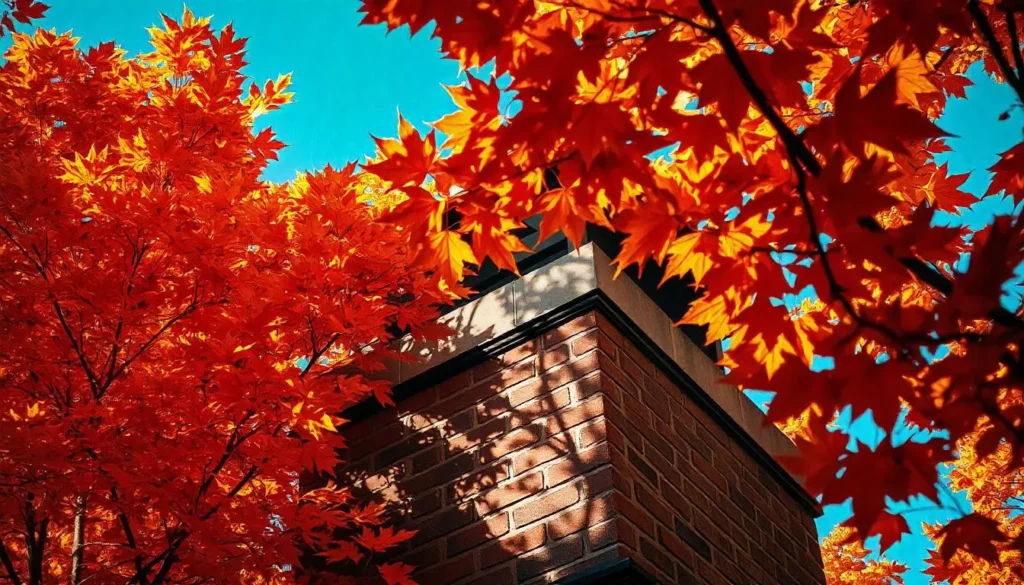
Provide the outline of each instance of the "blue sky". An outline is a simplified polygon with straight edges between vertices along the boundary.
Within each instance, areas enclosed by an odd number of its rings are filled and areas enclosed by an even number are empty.
[[[389,136],[395,134],[397,108],[414,124],[435,120],[452,109],[451,102],[441,85],[458,83],[458,65],[440,58],[437,42],[422,34],[412,40],[405,30],[386,35],[382,27],[360,27],[356,0],[197,0],[188,4],[197,15],[213,15],[217,29],[231,21],[239,35],[250,37],[247,74],[259,82],[291,71],[295,102],[263,118],[274,128],[279,138],[289,145],[266,173],[268,180],[284,181],[298,171],[357,160],[374,150],[370,135]],[[938,125],[956,137],[948,139],[953,152],[945,157],[954,173],[972,172],[965,188],[979,196],[987,189],[990,176],[986,169],[997,160],[998,154],[1020,141],[1024,118],[1019,107],[1012,110],[1006,122],[997,118],[1014,103],[1014,94],[1007,86],[995,84],[977,67],[969,75],[976,84],[967,89],[967,100],[952,100]],[[86,47],[112,39],[132,54],[148,50],[146,28],[159,22],[159,11],[178,17],[184,5],[175,1],[97,0],[47,0],[52,6],[41,25],[61,31],[72,29]],[[927,583],[929,578],[921,573],[927,540],[912,535],[893,547],[888,556],[909,565],[907,585]],[[1009,199],[990,198],[963,217],[974,228],[990,222],[993,214],[1013,211]],[[830,506],[818,525],[822,534],[850,514],[846,506]],[[908,516],[912,527],[942,519],[942,513],[926,510]],[[875,434],[870,424],[853,426],[852,433],[869,440]]]
[[[422,34],[410,40],[407,30],[386,35],[383,27],[357,27],[361,17],[355,0],[193,0],[187,6],[198,16],[212,15],[216,30],[232,21],[238,35],[249,37],[246,73],[259,83],[291,71],[295,102],[259,120],[272,126],[280,139],[289,145],[265,175],[274,182],[290,179],[295,171],[323,167],[326,163],[342,164],[373,153],[374,145],[369,135],[390,136],[397,134],[397,107],[414,124],[435,120],[452,109],[452,102],[442,85],[458,83],[458,64],[441,59],[437,42]],[[40,26],[73,31],[86,47],[113,39],[131,54],[149,50],[147,28],[160,22],[160,11],[179,19],[184,3],[158,0],[46,0],[52,6]]]

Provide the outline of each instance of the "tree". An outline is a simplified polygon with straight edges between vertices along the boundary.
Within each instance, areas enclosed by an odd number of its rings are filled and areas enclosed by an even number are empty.
[[[1024,5],[1011,0],[869,0],[773,0],[754,4],[740,0],[455,0],[433,3],[414,0],[363,0],[364,22],[417,32],[431,26],[445,54],[467,69],[487,65],[491,79],[470,75],[467,83],[449,90],[459,110],[432,125],[446,137],[439,147],[407,126],[368,169],[404,201],[395,208],[391,220],[417,235],[419,263],[442,266],[453,280],[485,257],[514,270],[511,252],[523,245],[508,230],[540,214],[542,237],[560,229],[578,243],[587,221],[625,234],[617,265],[660,263],[669,279],[691,273],[702,294],[682,322],[708,327],[708,341],[730,340],[723,362],[737,386],[776,392],[767,416],[771,421],[806,420],[793,468],[825,504],[852,501],[855,537],[898,539],[909,527],[889,504],[918,496],[939,501],[939,466],[955,461],[957,443],[977,432],[979,462],[1005,451],[1003,465],[984,465],[989,477],[1013,475],[1024,465],[1024,408],[1006,397],[1020,391],[1024,376],[1020,353],[1024,324],[1003,294],[1024,257],[1024,236],[1018,218],[1002,217],[978,233],[936,221],[939,210],[955,216],[976,201],[935,157],[949,148],[936,121],[950,96],[964,97],[967,67],[977,61],[1024,99],[1024,70],[1018,16]],[[995,564],[995,544],[1012,538],[993,513],[980,507],[945,525],[940,564],[965,551]],[[868,416],[890,437],[875,448],[849,445],[850,437],[827,428],[837,409]],[[1005,192],[1017,204],[1024,198],[1023,143],[1004,153],[995,167],[990,196]],[[809,286],[815,310],[791,312],[785,301]],[[458,226],[430,220],[457,208]],[[908,421],[920,429],[909,441],[899,432]],[[835,364],[821,373],[820,357]],[[440,196],[430,197],[424,181]]]
[[[953,489],[964,492],[972,510],[983,515],[979,517],[965,516],[973,519],[968,523],[944,526],[925,525],[925,531],[938,544],[928,560],[929,568],[926,572],[936,581],[947,581],[952,585],[1024,585],[1024,559],[1021,551],[1024,533],[1024,469],[1012,465],[1014,455],[1008,443],[1000,443],[988,457],[979,455],[991,448],[982,442],[994,440],[988,433],[990,427],[986,425],[962,438],[957,447],[958,455],[950,471],[950,482]],[[980,559],[960,550],[952,555],[947,549],[965,540],[973,547],[982,547],[977,553]],[[991,530],[998,530],[1004,537],[990,540],[971,538],[978,529],[983,536]],[[1022,404],[1022,396],[1018,391],[1003,398],[1018,405]],[[943,558],[951,554],[948,564]],[[973,522],[981,524],[980,529]]]
[[[882,559],[868,559],[869,553],[859,541],[856,531],[851,527],[839,525],[822,541],[821,546],[824,569],[829,585],[894,585],[903,583],[902,574],[906,571],[906,567],[898,563]]]
[[[153,52],[131,59],[109,42],[83,52],[69,33],[15,34],[0,73],[0,449],[0,576],[15,585],[51,582],[136,585],[291,582],[301,555],[319,555],[326,563],[356,562],[373,574],[376,554],[411,536],[386,526],[384,510],[355,499],[345,486],[331,482],[341,444],[338,413],[370,395],[389,402],[386,384],[366,378],[392,356],[387,343],[404,330],[420,336],[445,334],[433,326],[437,305],[448,298],[434,279],[409,265],[405,234],[377,220],[373,186],[348,167],[303,174],[285,186],[264,183],[259,176],[282,145],[268,128],[256,131],[254,119],[289,102],[288,76],[244,88],[244,43],[229,25],[218,33],[186,10],[180,22],[164,17],[162,27],[151,29]],[[384,563],[379,572],[391,584],[405,580],[407,566]],[[41,15],[40,4],[15,0],[15,19]],[[320,480],[313,489],[298,479],[303,469]]]

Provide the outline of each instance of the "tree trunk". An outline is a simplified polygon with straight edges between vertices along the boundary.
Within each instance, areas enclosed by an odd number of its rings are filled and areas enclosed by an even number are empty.
[[[81,574],[84,557],[85,533],[86,507],[86,497],[80,494],[76,499],[76,504],[72,550],[72,559],[70,585],[77,585],[81,579]]]

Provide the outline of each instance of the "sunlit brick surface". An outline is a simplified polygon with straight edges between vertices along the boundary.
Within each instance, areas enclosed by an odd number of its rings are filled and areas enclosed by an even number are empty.
[[[758,584],[779,583],[824,584],[813,517],[699,407],[687,399],[647,358],[598,313],[589,313],[348,428],[348,473],[362,488],[403,515],[403,526],[420,531],[396,557],[420,568],[414,577],[423,585],[477,583],[484,585],[556,581],[627,555],[661,583]]]

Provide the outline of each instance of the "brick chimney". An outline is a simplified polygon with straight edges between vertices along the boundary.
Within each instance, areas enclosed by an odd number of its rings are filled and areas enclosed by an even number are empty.
[[[430,348],[407,343],[403,349],[421,357],[418,362],[396,364],[387,375],[396,385],[397,408],[381,409],[365,403],[345,415],[354,421],[346,428],[350,478],[378,500],[393,507],[418,534],[396,558],[419,568],[414,577],[423,585],[509,585],[517,583],[802,584],[824,584],[814,518],[821,513],[815,501],[775,462],[775,456],[795,452],[792,443],[772,426],[763,426],[761,412],[735,388],[722,384],[715,363],[673,323],[673,317],[636,278],[613,278],[608,255],[592,242],[575,251],[552,258],[522,278],[499,286],[442,318],[458,331],[455,339]]]

